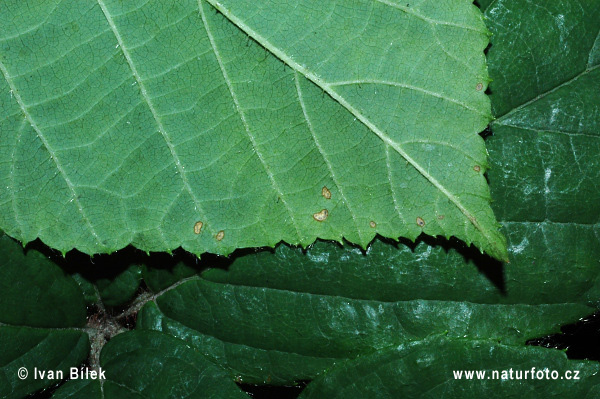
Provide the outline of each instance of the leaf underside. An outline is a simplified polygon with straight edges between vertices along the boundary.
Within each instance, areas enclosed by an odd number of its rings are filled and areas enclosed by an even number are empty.
[[[103,394],[99,382],[72,379],[56,392],[55,397],[129,397],[135,392],[150,397],[166,397],[165,390],[183,396],[196,390],[197,372],[203,369],[205,391],[238,394],[230,379],[255,383],[288,384],[320,374],[302,394],[308,396],[363,395],[455,397],[568,395],[598,397],[597,362],[566,361],[562,352],[507,344],[523,344],[526,339],[558,331],[558,327],[592,312],[599,296],[600,211],[598,126],[599,120],[600,3],[557,0],[533,8],[527,0],[479,1],[486,10],[488,26],[494,33],[490,56],[492,100],[498,120],[492,124],[490,181],[496,211],[509,241],[510,264],[494,263],[481,255],[472,260],[462,246],[431,245],[432,239],[411,247],[375,241],[365,255],[356,249],[318,242],[306,251],[286,246],[236,258],[227,272],[214,269],[194,278],[197,268],[161,261],[158,269],[143,266],[145,284],[159,295],[140,312],[137,327],[161,330],[162,334],[145,331],[127,333],[110,341],[102,358],[110,379]],[[111,284],[99,279],[88,296],[89,284],[74,276],[83,292],[78,292],[75,282],[44,256],[30,249],[25,256],[18,243],[0,236],[0,267],[4,272],[0,287],[0,364],[5,379],[0,378],[0,396],[23,396],[55,382],[16,378],[20,366],[59,370],[81,363],[90,346],[79,327],[85,323],[85,303],[110,298],[120,305],[130,297],[124,294],[139,288],[140,266],[129,268]],[[515,366],[581,371],[579,381],[452,381],[453,369],[507,369]],[[194,348],[227,371],[224,375],[194,353]],[[164,363],[169,365],[149,375],[143,371]],[[166,336],[165,332],[186,340],[192,348]],[[482,274],[499,278],[502,290]],[[447,341],[431,337],[432,332],[445,334]],[[343,360],[360,352],[355,360]]]
[[[479,133],[491,120],[490,103],[484,92],[488,82],[484,53],[489,38],[480,11],[468,1],[398,3],[386,0],[338,2],[240,1],[124,2],[99,0],[73,3],[21,1],[3,2],[0,8],[0,220],[0,228],[25,243],[37,238],[62,251],[76,248],[87,253],[111,252],[130,244],[147,251],[168,251],[180,246],[197,254],[208,252],[227,254],[240,247],[272,246],[281,241],[306,246],[318,238],[350,241],[365,247],[374,236],[415,238],[420,234],[454,236],[498,258],[506,260],[506,244],[492,212],[486,179],[487,153]]]

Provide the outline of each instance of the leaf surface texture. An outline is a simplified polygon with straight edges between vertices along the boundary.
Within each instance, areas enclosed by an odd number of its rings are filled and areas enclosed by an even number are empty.
[[[488,164],[483,140],[477,135],[491,121],[490,102],[484,92],[488,82],[484,53],[489,37],[480,11],[468,1],[398,3],[394,1],[237,1],[127,2],[100,0],[74,3],[13,1],[2,3],[0,49],[0,143],[0,226],[10,235],[27,242],[39,237],[49,246],[65,251],[75,247],[87,253],[110,252],[130,244],[144,250],[167,251],[181,246],[191,252],[227,254],[239,247],[272,246],[281,241],[307,246],[317,238],[351,241],[365,247],[375,236],[416,238],[420,234],[454,236],[500,259],[506,259],[506,246],[492,212],[485,174]],[[321,195],[325,186],[331,198]]]

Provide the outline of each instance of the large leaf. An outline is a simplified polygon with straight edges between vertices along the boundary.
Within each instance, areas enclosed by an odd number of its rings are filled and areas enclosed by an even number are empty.
[[[527,304],[532,305],[576,303],[594,305],[600,297],[600,270],[591,264],[587,267],[581,267],[575,272],[567,268],[560,269],[548,262],[511,264],[504,265],[460,248],[449,248],[438,242],[419,242],[414,246],[390,244],[376,239],[366,253],[356,248],[339,246],[331,243],[317,242],[306,251],[281,245],[274,252],[264,251],[235,258],[228,270],[213,269],[204,273],[203,277],[214,282],[301,292],[389,302],[419,299],[438,301],[461,301],[484,304]],[[189,277],[193,269],[187,274],[179,271],[180,276]],[[600,255],[598,247],[590,256]],[[540,256],[538,251],[530,256]]]
[[[490,208],[485,173],[488,165],[483,140],[477,135],[491,120],[489,100],[484,93],[488,80],[483,51],[489,40],[480,11],[468,0],[424,1],[407,4],[394,1],[355,0],[342,2],[238,1],[117,1],[45,2],[14,0],[0,5],[0,93],[0,229],[25,242],[40,237],[47,245],[64,251],[75,247],[87,253],[110,252],[131,243],[144,250],[165,251],[181,246],[197,254],[207,251],[226,254],[239,247],[274,245],[280,241],[307,246],[318,237],[367,245],[375,235],[415,238],[420,234],[456,236],[500,259],[506,259],[506,246]]]
[[[160,330],[186,340],[242,381],[253,383],[288,384],[312,378],[339,361],[390,346],[425,338],[433,334],[446,334],[451,337],[492,338],[503,343],[524,344],[526,340],[558,331],[561,324],[575,321],[594,311],[579,294],[561,295],[554,291],[557,298],[550,303],[541,303],[519,287],[505,294],[454,250],[448,253],[441,247],[433,248],[421,243],[412,251],[407,247],[396,247],[376,240],[366,256],[357,249],[339,247],[331,243],[318,242],[305,252],[281,245],[274,253],[264,252],[237,257],[227,272],[216,269],[205,272],[202,277],[187,277],[167,288],[157,282],[168,270],[149,274],[149,285],[161,290],[140,312],[137,327]],[[582,290],[591,285],[587,281],[574,279],[570,284]],[[518,269],[511,275],[518,281],[527,279],[531,269],[525,269],[521,280]],[[185,276],[180,264],[175,274]]]
[[[600,367],[597,362],[570,361],[560,351],[530,347],[511,347],[483,341],[449,340],[432,339],[413,343],[378,352],[341,365],[315,380],[304,391],[300,398],[438,398],[453,399],[482,398],[597,398],[600,394]],[[481,379],[474,377],[468,378],[464,372],[485,372]],[[461,379],[456,372],[462,372]]]
[[[35,369],[42,371],[60,371],[67,377],[70,367],[76,367],[86,359],[89,349],[88,336],[82,329],[86,321],[85,313],[86,309],[83,296],[76,283],[58,267],[37,251],[30,251],[26,254],[21,246],[0,232],[0,269],[2,273],[0,280],[0,398],[21,398],[40,389],[60,382],[62,378],[47,374],[35,374]]]

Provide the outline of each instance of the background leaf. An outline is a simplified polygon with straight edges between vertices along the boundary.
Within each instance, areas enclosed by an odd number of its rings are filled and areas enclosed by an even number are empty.
[[[412,250],[404,245],[399,247],[375,241],[366,256],[358,249],[319,242],[305,252],[282,245],[273,253],[268,251],[236,257],[227,272],[219,269],[208,270],[200,277],[189,277],[160,292],[153,302],[147,303],[138,316],[138,328],[149,328],[170,333],[189,342],[241,380],[250,383],[290,384],[300,380],[311,379],[340,360],[437,334],[475,339],[492,338],[499,342],[524,344],[526,340],[558,331],[560,325],[592,313],[594,309],[578,296],[565,303],[528,303],[529,293],[505,295],[455,250],[448,252],[439,246],[433,248],[421,243]]]
[[[123,305],[132,299],[140,287],[142,276],[142,266],[138,264],[127,265],[124,271],[121,264],[117,266],[103,263],[113,263],[109,261],[92,265],[94,271],[88,270],[84,271],[84,275],[81,274],[83,267],[78,267],[72,276],[78,283],[83,291],[86,298],[86,302],[92,304],[99,302],[104,306],[113,307]]]
[[[581,289],[571,285],[572,275],[582,273],[588,276],[590,285],[597,293],[597,271],[600,264],[600,180],[600,125],[600,70],[595,63],[594,50],[600,28],[600,4],[594,2],[550,1],[530,11],[530,4],[521,0],[497,0],[487,9],[488,25],[494,36],[488,55],[490,72],[494,82],[491,86],[493,106],[497,117],[491,126],[494,135],[487,140],[492,166],[489,172],[490,185],[495,202],[494,209],[504,227],[503,231],[508,238],[511,263],[518,267],[529,264],[541,267],[536,279],[542,283],[534,293],[549,300],[556,295],[584,294]],[[599,300],[596,294],[587,298],[593,301]],[[563,278],[551,278],[558,274]]]
[[[67,383],[56,392],[53,398],[70,398],[91,397],[111,399],[116,398],[158,398],[162,399],[223,398],[248,398],[224,372],[196,351],[190,348],[183,342],[165,334],[149,331],[135,331],[118,335],[104,347],[101,359],[101,368],[105,371],[106,379],[101,383],[97,381],[74,380]]]
[[[493,398],[537,398],[541,397],[556,398],[570,397],[577,398],[596,398],[600,392],[599,363],[567,360],[566,356],[559,351],[533,347],[512,347],[484,341],[433,339],[408,344],[382,351],[347,362],[320,377],[307,387],[300,398],[345,398],[350,396],[364,398],[398,398],[402,397],[421,398],[479,398],[483,396]],[[521,374],[521,380],[514,373],[505,380],[492,379],[492,371],[512,370],[531,373],[532,367],[537,371],[558,371],[558,380],[546,379],[524,378],[525,374]],[[454,378],[454,370],[485,370],[489,379],[464,381]],[[567,370],[572,378],[577,370],[578,380],[564,380]]]
[[[35,375],[35,368],[41,371],[59,370],[68,376],[68,368],[77,366],[85,360],[89,351],[88,335],[82,329],[86,322],[86,309],[83,296],[76,283],[58,267],[37,251],[25,251],[22,246],[0,232],[0,268],[2,275],[0,282],[0,398],[20,398],[61,381]],[[27,369],[28,375],[23,380],[19,378],[18,370],[23,367]]]

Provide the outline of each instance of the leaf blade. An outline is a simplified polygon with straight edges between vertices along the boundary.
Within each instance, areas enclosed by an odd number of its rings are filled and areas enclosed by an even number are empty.
[[[592,312],[593,308],[581,303],[544,304],[498,304],[492,290],[486,295],[488,303],[470,302],[463,292],[457,294],[464,299],[450,300],[422,299],[429,290],[434,291],[436,282],[413,291],[411,280],[397,281],[383,287],[381,278],[352,283],[342,282],[327,271],[337,264],[301,263],[297,266],[325,286],[333,286],[336,290],[316,295],[322,288],[297,283],[298,270],[292,269],[288,275],[267,284],[245,285],[248,281],[264,279],[256,275],[252,255],[250,261],[238,268],[236,275],[229,281],[207,271],[207,278],[222,282],[217,283],[193,276],[159,292],[154,303],[147,303],[140,311],[137,328],[161,331],[183,339],[244,382],[259,384],[293,384],[300,380],[310,379],[341,361],[394,345],[422,339],[434,334],[446,334],[450,337],[468,337],[472,339],[491,339],[508,344],[524,343],[528,339],[558,331],[560,325],[566,321],[573,322]],[[388,262],[377,265],[367,265],[364,271],[371,271],[375,276],[388,271]],[[402,263],[396,263],[391,274],[404,271]],[[266,268],[285,267],[290,263],[278,265],[273,261]],[[394,297],[403,297],[404,289],[409,297],[400,301]],[[358,263],[354,258],[347,266],[351,268]],[[457,281],[468,278],[459,274]],[[355,290],[356,285],[362,286],[362,291]],[[265,288],[270,284],[277,288]]]
[[[9,33],[2,48],[2,89],[15,95],[3,99],[3,137],[8,162],[2,165],[2,227],[10,234],[26,242],[39,237],[46,243],[63,251],[76,247],[87,253],[110,252],[131,243],[144,250],[170,250],[180,246],[194,253],[210,252],[226,254],[239,247],[272,246],[281,241],[309,246],[317,237],[367,245],[376,233],[394,239],[403,236],[413,239],[423,232],[433,235],[454,235],[500,258],[506,258],[505,245],[489,206],[489,194],[483,174],[487,165],[484,144],[477,134],[490,120],[489,101],[482,91],[487,81],[483,52],[487,39],[480,13],[469,3],[441,10],[426,2],[419,10],[404,10],[379,2],[356,1],[344,20],[334,24],[354,32],[363,24],[360,11],[372,10],[376,19],[385,22],[384,37],[393,43],[376,42],[376,47],[389,46],[390,63],[407,73],[432,63],[437,67],[427,69],[431,79],[413,73],[413,82],[382,77],[398,75],[390,65],[375,79],[341,75],[318,88],[313,83],[321,79],[315,67],[294,62],[295,71],[286,70],[273,46],[270,54],[218,13],[206,12],[209,3],[188,1],[169,7],[157,2],[125,5],[108,0],[64,11],[30,15],[32,22],[17,28],[11,20],[28,13],[25,3],[7,3],[2,24]],[[48,213],[38,213],[29,174],[51,183],[55,201],[42,194]],[[360,53],[341,56],[359,69],[378,71],[365,56],[373,51],[363,46]],[[405,114],[408,126],[403,138],[386,127]],[[416,27],[427,29],[423,36],[414,35],[396,43],[397,33]],[[338,188],[329,202],[318,195],[328,184]],[[402,65],[400,55],[420,56],[414,65]],[[320,37],[321,53],[337,44]],[[398,113],[388,105],[399,99],[406,109]],[[324,209],[331,211],[323,222],[312,217]],[[27,149],[41,147],[32,163]],[[315,20],[317,10],[306,10],[304,17]],[[58,35],[53,26],[62,26],[70,35]],[[437,131],[443,131],[448,139],[434,140]],[[46,46],[39,38],[47,37],[57,46]],[[449,168],[437,161],[440,157],[454,165]],[[395,29],[389,18],[390,14],[400,23]],[[377,185],[369,184],[369,176],[376,178]],[[356,100],[374,96],[374,102]],[[418,115],[424,127],[416,129]],[[343,140],[331,133],[342,131]],[[178,42],[177,51],[166,51]]]

